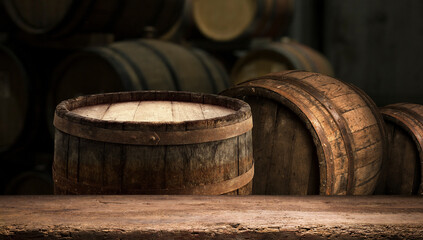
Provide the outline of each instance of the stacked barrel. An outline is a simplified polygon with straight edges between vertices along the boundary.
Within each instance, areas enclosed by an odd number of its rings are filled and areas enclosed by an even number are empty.
[[[295,0],[155,0],[55,1],[2,0],[0,6],[0,41],[0,74],[1,120],[0,155],[3,165],[1,191],[8,194],[31,193],[54,193],[61,194],[293,194],[359,195],[375,193],[408,194],[421,193],[422,143],[422,114],[418,105],[391,105],[379,110],[371,99],[357,87],[334,78],[334,71],[325,56],[287,36],[295,6]],[[408,169],[402,173],[400,166]]]

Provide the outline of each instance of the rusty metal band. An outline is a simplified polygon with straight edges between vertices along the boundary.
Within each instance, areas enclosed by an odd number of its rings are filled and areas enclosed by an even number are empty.
[[[354,179],[354,155],[352,147],[354,143],[351,131],[350,130],[346,121],[338,111],[336,106],[327,98],[316,89],[310,85],[298,79],[286,77],[284,78],[273,78],[274,80],[282,80],[285,82],[295,86],[305,91],[322,104],[322,105],[331,115],[341,134],[341,137],[343,141],[348,161],[348,174],[346,190],[348,195],[352,194]],[[273,77],[267,76],[268,80]],[[316,75],[311,75],[306,77],[312,77]]]
[[[96,185],[97,184],[87,184],[68,179],[58,174],[53,170],[53,176],[55,187],[70,193],[83,194],[91,193],[106,194],[153,194],[172,195],[176,194],[183,195],[220,195],[234,191],[243,187],[252,181],[254,174],[254,163],[251,168],[246,172],[234,178],[213,184],[194,186],[194,187],[175,189],[120,189],[120,187]]]
[[[420,160],[420,165],[421,173],[423,173],[423,116],[422,116],[414,111],[405,107],[392,105],[381,108],[381,113],[387,117],[393,119],[402,123],[408,130],[410,132],[415,136],[416,143],[420,149],[420,154],[419,152]],[[419,187],[418,194],[423,195],[423,174],[421,174],[420,186]],[[410,121],[417,125],[421,127],[418,129],[411,125]]]
[[[314,129],[318,137],[321,144],[322,149],[325,156],[329,157],[329,161],[326,160],[326,184],[325,195],[332,195],[334,192],[334,178],[333,174],[334,170],[333,163],[333,158],[331,146],[327,138],[324,130],[320,122],[309,109],[306,105],[305,107],[302,102],[298,101],[295,97],[281,89],[271,85],[258,82],[251,82],[250,80],[248,87],[252,88],[257,87],[267,89],[272,91],[282,96],[300,109],[310,122]],[[282,83],[279,78],[270,76],[266,76],[261,78],[263,80],[269,79],[272,80],[277,80],[278,84]],[[261,80],[258,77],[257,80]]]
[[[251,117],[243,121],[229,125],[215,128],[182,131],[156,132],[152,131],[118,130],[108,129],[85,125],[69,121],[55,115],[54,122],[54,126],[59,130],[73,136],[98,141],[113,143],[137,145],[181,145],[201,143],[227,139],[238,136],[251,130],[253,125]]]

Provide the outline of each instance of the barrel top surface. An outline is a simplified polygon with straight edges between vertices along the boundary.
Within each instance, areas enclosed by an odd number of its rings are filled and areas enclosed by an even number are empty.
[[[214,40],[223,41],[233,40],[242,34],[248,27],[254,19],[257,8],[257,2],[253,0],[235,0],[231,1],[223,0],[211,0],[207,1],[194,1],[193,8],[193,12],[196,24],[203,33]]]
[[[208,104],[173,101],[133,101],[131,102],[127,102],[104,104],[90,106],[73,109],[72,112],[82,116],[101,120],[120,121],[151,122],[177,122],[201,120],[209,119],[226,116],[235,113],[235,110],[220,106]]]
[[[142,145],[169,145],[190,144],[222,140],[234,137],[251,130],[252,126],[251,110],[248,104],[238,99],[209,94],[171,91],[135,91],[133,92],[119,92],[84,96],[63,101],[57,106],[54,121],[56,129],[74,136],[106,142]]]

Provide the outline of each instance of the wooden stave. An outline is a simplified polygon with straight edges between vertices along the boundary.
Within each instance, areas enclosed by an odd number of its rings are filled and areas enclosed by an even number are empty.
[[[50,38],[62,38],[77,33],[100,32],[111,32],[115,34],[117,39],[132,37],[139,37],[145,34],[143,27],[160,23],[161,26],[157,26],[156,32],[161,35],[165,33],[170,28],[174,21],[181,15],[184,4],[184,0],[171,1],[170,3],[164,2],[165,6],[158,6],[153,7],[153,12],[149,19],[144,16],[147,14],[136,14],[137,20],[133,22],[140,24],[139,28],[133,28],[129,32],[124,17],[132,12],[131,16],[135,14],[134,9],[142,8],[140,9],[148,8],[150,14],[151,6],[143,1],[132,1],[128,0],[124,1],[110,0],[106,2],[93,0],[81,1],[72,1],[63,18],[53,23],[51,27],[39,28],[33,27],[22,19],[12,0],[5,0],[4,4],[8,14],[15,24],[26,33],[38,35]],[[159,15],[163,15],[164,12],[167,18],[158,18]],[[157,1],[150,1],[156,5]],[[123,28],[127,31],[122,31]],[[174,11],[169,11],[171,9]]]
[[[213,35],[209,30],[205,30],[198,21],[200,14],[196,13],[195,6],[195,1],[193,7],[193,21],[201,33],[208,38],[217,42],[235,42],[244,39],[249,39],[253,37],[277,37],[281,35],[288,25],[293,11],[293,0],[258,0],[256,4],[254,17],[250,20],[250,24],[245,28],[239,34],[228,39]],[[277,8],[283,6],[286,8]]]
[[[210,168],[199,168],[201,173],[195,173],[194,169],[188,169],[191,173],[192,178],[198,178],[209,175],[215,174],[218,179],[211,178],[187,182],[188,186],[181,185],[172,187],[167,187],[162,185],[154,187],[150,187],[159,181],[162,174],[159,174],[157,170],[150,170],[155,176],[139,180],[137,184],[130,186],[125,185],[126,180],[121,180],[118,173],[123,170],[121,165],[130,160],[132,166],[137,161],[143,160],[143,158],[136,158],[126,157],[126,154],[137,152],[142,155],[151,156],[151,152],[146,153],[145,146],[123,146],[110,144],[78,138],[57,131],[55,136],[59,139],[64,138],[74,146],[76,142],[82,148],[78,149],[70,147],[69,151],[76,153],[81,156],[78,161],[73,158],[61,158],[59,151],[56,151],[53,166],[53,177],[55,185],[55,194],[193,194],[198,195],[243,194],[251,194],[251,184],[254,167],[252,157],[252,153],[244,159],[230,158],[234,156],[229,153],[223,161],[233,160],[229,164],[217,165],[213,163],[216,169]],[[80,150],[89,147],[97,154],[103,155],[107,154],[105,168],[109,169],[109,173],[103,172],[103,177],[109,178],[104,185],[102,178],[97,180],[92,172],[97,166],[92,164],[99,161],[95,158],[87,162],[87,158],[81,157],[87,154],[87,150]],[[172,152],[185,151],[177,150],[177,146],[168,145],[166,149],[162,146],[156,146],[147,150],[156,152],[155,155],[159,152],[164,152],[171,155]],[[227,144],[227,142],[242,141],[239,139],[252,139],[249,132],[232,139],[228,139],[221,142],[223,144]],[[244,166],[245,170],[240,167],[230,170],[222,170],[238,164]],[[193,159],[204,157],[204,155],[193,154]],[[198,144],[199,148],[206,149],[210,148],[203,144]],[[148,175],[144,172],[134,173],[136,179],[136,175]],[[168,158],[163,161],[175,161],[178,159]],[[179,173],[173,172],[171,177],[177,177]],[[81,169],[85,167],[90,168],[90,172]],[[225,175],[218,175],[221,171],[226,171]],[[118,163],[112,166],[111,160],[115,161]],[[123,156],[115,155],[118,150]],[[94,171],[101,174],[101,168]],[[237,151],[241,151],[242,147],[239,149],[233,148]],[[221,150],[215,153],[221,155]],[[156,156],[151,159],[157,161]],[[110,169],[117,169],[111,173]],[[204,189],[195,189],[197,186]],[[132,174],[129,178],[135,178]],[[142,187],[136,185],[141,183]],[[101,149],[108,149],[102,152]],[[71,153],[65,152],[66,155]],[[242,179],[234,179],[238,177]]]
[[[289,70],[302,70],[322,73],[331,76],[335,76],[331,65],[327,59],[323,55],[308,47],[299,43],[293,42],[274,42],[259,47],[249,52],[237,61],[231,72],[231,78],[234,85],[246,80],[248,79],[238,80],[237,76],[243,66],[261,56],[271,57],[276,61],[285,64]],[[250,78],[257,77],[259,76],[250,76]]]
[[[105,124],[98,120],[90,119],[70,113],[69,110],[82,104],[81,106],[100,103],[97,99],[107,95],[116,97],[108,98],[104,98],[105,101],[120,101],[162,99],[171,99],[175,98],[184,101],[191,101],[217,104],[238,110],[232,115],[206,120],[187,122],[191,127],[205,129],[211,129],[223,125],[227,126],[243,120],[251,118],[251,113],[247,104],[235,99],[230,99],[226,97],[191,93],[185,92],[143,91],[141,92],[132,92],[98,95],[93,95],[67,101],[58,106],[57,114],[65,118],[67,115],[70,122],[74,118],[79,118],[79,121],[92,126],[99,126],[115,128],[124,127],[130,131],[138,131],[148,129],[167,131],[174,131],[181,128],[178,123],[172,124],[126,123],[112,122]],[[60,161],[70,156],[68,152],[70,147],[75,150],[75,141],[77,141],[77,146],[83,146],[82,142],[97,146],[104,144],[108,145],[107,149],[125,147],[125,144],[113,144],[80,138],[67,134],[57,129],[55,143],[55,161],[53,167],[53,174],[55,181],[55,190],[56,194],[64,193],[91,194],[147,194],[214,194],[218,193],[237,194],[251,194],[251,184],[247,184],[234,191],[228,192],[221,189],[216,192],[207,191],[207,183],[204,191],[194,191],[190,187],[179,189],[151,189],[141,190],[111,186],[98,189],[90,183],[84,184],[74,183],[69,189],[61,185],[67,183],[60,180],[73,174],[67,172],[70,167],[63,167]],[[254,169],[253,167],[252,152],[249,146],[251,145],[251,126],[249,131],[242,133],[240,131],[238,136],[223,140],[221,142],[230,142],[238,146],[237,154],[238,158],[238,175],[249,174],[253,174]],[[159,146],[147,146],[139,145],[131,147],[140,151],[145,148],[157,151],[161,151],[168,148],[179,149],[184,146],[171,145]],[[207,147],[207,144],[220,144],[218,140],[210,143],[200,143],[203,147]],[[244,178],[244,183],[251,182],[251,179]],[[67,143],[60,145],[64,138]],[[71,159],[66,159],[66,163],[71,163]],[[221,180],[230,182],[232,178]],[[70,138],[74,142],[69,146]],[[77,182],[74,176],[71,181]],[[206,122],[215,122],[215,124],[210,124]],[[191,145],[184,145],[189,149]],[[121,94],[123,97],[115,98]],[[141,125],[137,127],[131,125]],[[78,159],[80,153],[78,149]]]
[[[279,87],[271,90],[261,84],[258,84],[259,81],[264,81],[267,79],[276,79],[280,78],[283,82],[285,78],[289,78],[289,75],[300,75],[306,73],[304,72],[296,70],[283,73],[275,74],[270,74],[250,80],[239,85],[222,93],[224,95],[241,98],[245,95],[252,94],[259,94],[259,92],[263,90],[272,93],[273,95],[261,95],[264,97],[270,98],[278,102],[282,102],[284,106],[287,106],[305,122],[307,128],[313,137],[313,140],[317,148],[317,153],[320,159],[325,159],[324,156],[331,152],[331,148],[323,148],[321,144],[328,141],[326,140],[322,141],[321,136],[327,131],[318,126],[315,121],[309,119],[310,113],[307,107],[298,108],[295,97],[290,99],[281,97],[281,96],[272,92],[281,89]],[[332,165],[331,161],[320,161],[319,166],[320,170],[320,194],[325,194],[330,195],[334,194],[333,184],[335,175],[333,171],[334,166]],[[355,88],[351,88],[348,84],[344,85],[357,93],[363,103],[367,105],[372,104],[362,94],[364,93],[358,93]],[[350,190],[349,194],[372,194],[375,186],[371,186],[371,187],[363,192],[355,192],[355,189]],[[378,170],[371,179],[370,185],[375,185],[375,182],[379,173]],[[383,127],[378,126],[378,131],[381,137],[385,136]],[[348,194],[348,191],[335,193],[336,194]],[[382,148],[387,146],[384,144],[379,144]],[[309,77],[315,75],[314,73],[309,73]],[[379,157],[378,162],[382,161],[382,156]],[[375,116],[377,122],[379,117]],[[370,183],[365,181],[365,185]],[[383,142],[383,138],[379,140]],[[372,163],[377,162],[375,161],[371,162]]]
[[[385,121],[399,127],[405,131],[413,141],[417,149],[419,157],[420,171],[421,178],[420,179],[420,183],[416,194],[421,195],[423,194],[423,175],[422,177],[423,169],[423,120],[422,109],[421,105],[409,103],[398,103],[394,104],[390,104],[379,109]],[[417,112],[412,108],[417,108],[420,112]],[[379,189],[378,193],[386,193]]]

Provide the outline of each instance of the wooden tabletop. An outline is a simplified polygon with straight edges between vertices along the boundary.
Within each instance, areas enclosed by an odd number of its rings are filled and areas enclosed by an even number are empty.
[[[53,239],[131,238],[156,239],[206,239],[210,238],[227,239],[263,238],[267,239],[294,238],[304,237],[309,239],[324,238],[359,238],[368,237],[384,239],[391,238],[423,239],[423,197],[382,196],[338,197],[312,196],[301,197],[291,196],[132,196],[0,196],[0,239],[12,237],[25,239],[31,237]]]

